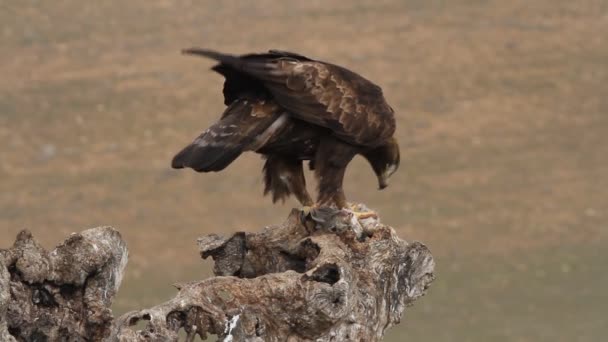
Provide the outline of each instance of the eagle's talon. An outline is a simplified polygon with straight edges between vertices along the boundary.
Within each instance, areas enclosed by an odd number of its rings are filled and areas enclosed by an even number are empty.
[[[376,212],[372,211],[368,211],[366,212],[353,212],[353,213],[358,220],[363,220],[369,218],[379,219],[378,218],[378,216]]]
[[[376,212],[364,207],[363,208],[358,204],[349,203],[348,206],[348,211],[352,212],[352,213],[358,220],[362,220],[370,218],[378,219],[378,215]]]
[[[301,213],[300,216],[302,221],[304,221],[308,218],[312,219],[313,221],[317,221],[315,213],[315,211],[319,209],[320,207],[317,203],[310,205],[305,205],[300,208]]]
[[[314,209],[314,206],[310,206],[306,205],[307,206],[302,206],[300,209],[302,217],[305,217],[310,215]]]

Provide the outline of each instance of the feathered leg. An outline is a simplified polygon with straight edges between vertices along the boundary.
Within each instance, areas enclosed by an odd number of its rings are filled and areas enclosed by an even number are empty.
[[[343,188],[343,181],[347,166],[357,153],[357,149],[353,146],[330,137],[322,140],[319,145],[315,158],[315,173],[318,179],[318,195],[317,206],[327,206],[333,204],[339,209],[345,209],[350,211],[359,219],[365,219],[371,217],[377,217],[376,213],[372,211],[359,212],[355,207],[348,205]]]
[[[292,193],[303,206],[310,206],[314,203],[306,188],[306,183],[303,171],[302,161],[298,160],[290,159],[275,155],[272,155],[267,157],[264,167],[264,177],[265,185],[264,194],[272,193],[273,204],[279,200],[285,201]]]
[[[326,206],[334,204],[340,209],[348,207],[343,189],[343,180],[347,166],[356,154],[356,148],[353,146],[340,141],[331,137],[329,137],[322,140],[319,145],[315,158],[315,174],[318,180],[318,195],[317,204],[320,206]]]

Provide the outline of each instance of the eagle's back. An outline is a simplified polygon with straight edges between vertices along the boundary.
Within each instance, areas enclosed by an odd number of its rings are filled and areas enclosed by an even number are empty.
[[[395,120],[393,111],[386,101],[380,87],[362,76],[346,68],[326,62],[311,59],[295,53],[275,50],[271,50],[267,53],[234,56],[201,49],[191,49],[186,52],[213,58],[221,62],[212,69],[225,76],[224,91],[225,102],[228,104],[238,98],[251,98],[272,99],[298,119],[331,130],[335,136],[348,143],[368,147],[380,145],[392,136],[395,130]]]

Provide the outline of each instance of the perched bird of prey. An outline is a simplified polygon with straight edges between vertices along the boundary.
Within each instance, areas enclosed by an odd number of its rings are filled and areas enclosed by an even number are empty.
[[[400,160],[399,148],[394,135],[396,125],[393,110],[387,103],[380,87],[354,72],[342,67],[289,52],[272,50],[266,53],[239,55],[226,54],[204,49],[193,48],[182,51],[187,54],[210,58],[218,62],[212,69],[225,77],[223,89],[224,101],[227,107],[220,119],[174,157],[172,161],[172,168],[191,168],[198,172],[221,171],[245,151],[256,151],[266,158],[263,170],[265,186],[264,194],[271,193],[273,201],[284,200],[292,194],[305,206],[335,206],[340,209],[348,207],[343,188],[343,180],[348,163],[358,154],[366,158],[377,176],[380,190],[387,186],[389,177],[397,170]],[[308,161],[318,180],[318,196],[315,204],[307,191],[302,161]]]

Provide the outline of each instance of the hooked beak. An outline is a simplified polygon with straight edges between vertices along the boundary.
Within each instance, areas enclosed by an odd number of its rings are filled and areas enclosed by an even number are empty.
[[[384,177],[379,177],[379,190],[385,189],[388,185],[388,179]]]
[[[383,171],[384,172],[378,176],[379,188],[379,190],[385,189],[388,185],[389,183],[389,179],[396,170],[396,167],[390,167]]]

